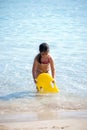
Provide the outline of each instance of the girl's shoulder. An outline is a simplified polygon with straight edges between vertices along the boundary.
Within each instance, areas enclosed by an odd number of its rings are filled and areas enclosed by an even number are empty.
[[[40,54],[37,54],[35,57],[35,59],[38,59],[40,56]]]
[[[48,57],[50,63],[54,62],[52,55],[49,54]]]
[[[41,57],[40,53],[36,55],[35,60],[36,61],[40,62]]]
[[[52,54],[48,54],[48,57],[49,59],[53,59],[51,55]]]

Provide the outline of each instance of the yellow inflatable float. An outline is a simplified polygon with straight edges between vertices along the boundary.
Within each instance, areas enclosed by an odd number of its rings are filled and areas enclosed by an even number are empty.
[[[36,84],[37,90],[41,93],[58,93],[59,91],[59,90],[55,82],[53,82],[53,79],[51,75],[47,73],[43,73],[39,75],[36,80],[37,80]]]

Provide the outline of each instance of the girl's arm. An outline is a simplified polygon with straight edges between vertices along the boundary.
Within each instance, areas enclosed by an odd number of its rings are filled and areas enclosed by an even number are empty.
[[[36,81],[37,73],[37,69],[38,63],[35,57],[32,69],[32,73],[34,81],[35,83]]]
[[[50,61],[51,71],[52,76],[55,80],[55,65],[52,57],[50,57]]]

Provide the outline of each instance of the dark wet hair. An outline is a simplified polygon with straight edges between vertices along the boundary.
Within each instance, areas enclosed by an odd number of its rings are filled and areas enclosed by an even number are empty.
[[[37,60],[40,64],[41,62],[41,54],[40,53],[42,52],[49,52],[49,45],[47,43],[44,43],[40,44],[39,48],[39,52],[41,52],[37,55]]]
[[[42,43],[41,45],[40,43],[39,50],[41,52],[49,52],[49,45],[46,43]]]

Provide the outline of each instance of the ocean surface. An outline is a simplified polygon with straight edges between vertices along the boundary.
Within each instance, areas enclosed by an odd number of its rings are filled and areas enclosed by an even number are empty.
[[[9,112],[28,111],[35,112],[37,109],[38,111],[51,110],[67,109],[78,110],[87,109],[87,0],[0,0],[0,107],[1,113]],[[41,95],[36,92],[36,88],[32,76],[32,66],[34,58],[39,51],[38,50],[39,45],[43,42],[47,42],[50,47],[50,53],[53,57],[55,62],[56,72],[56,81],[57,85],[60,90],[59,94],[51,94]]]

